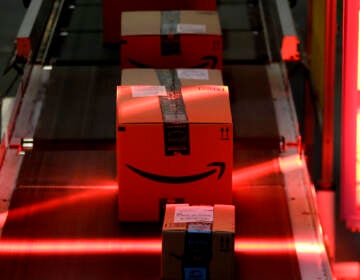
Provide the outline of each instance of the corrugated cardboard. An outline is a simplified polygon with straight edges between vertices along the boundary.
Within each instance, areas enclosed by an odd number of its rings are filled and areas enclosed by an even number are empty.
[[[174,75],[180,82],[181,86],[202,85],[223,85],[222,71],[215,69],[153,69],[134,68],[132,69],[123,69],[121,72],[121,85],[161,85],[161,76],[163,71],[171,72],[171,75]]]
[[[144,0],[133,0],[129,1],[119,0],[102,0],[103,31],[103,41],[106,43],[116,43],[120,42],[121,13],[125,11],[154,10],[209,10],[216,11],[216,0],[158,0],[154,1]]]
[[[121,33],[121,60],[122,68],[203,68],[222,69],[222,44],[221,29],[218,14],[214,11],[137,11],[135,12],[123,12],[122,16]]]
[[[118,86],[117,91],[117,164],[119,191],[119,221],[159,221],[161,214],[161,206],[167,201],[183,201],[187,203],[204,204],[230,204],[232,200],[232,165],[233,133],[228,91],[227,86],[213,86],[202,85],[181,87],[181,93],[167,91],[165,86]]]
[[[151,35],[166,35],[161,32],[162,26],[161,18],[166,11],[137,11],[133,12],[124,12],[122,16],[122,20],[121,33],[124,36]],[[172,12],[179,12],[179,18],[177,24],[183,24],[204,25],[206,29],[205,29],[203,33],[196,33],[194,34],[207,35],[221,35],[221,29],[217,12],[213,11],[169,11]]]
[[[195,206],[172,204],[167,204],[166,209],[163,226],[162,237],[162,259],[161,280],[170,279],[174,280],[179,279],[212,279],[232,280],[234,276],[234,246],[235,224],[235,207],[231,205]]]

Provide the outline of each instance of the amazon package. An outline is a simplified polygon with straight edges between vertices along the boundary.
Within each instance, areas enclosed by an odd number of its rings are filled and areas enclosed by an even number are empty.
[[[233,131],[228,90],[226,86],[206,85],[182,86],[175,84],[157,85],[119,86],[117,90],[117,116],[116,120],[117,162],[117,170],[119,193],[119,221],[159,221],[163,215],[162,208],[168,202],[182,202],[194,204],[230,204],[232,200],[232,177]]]
[[[178,84],[182,86],[199,85],[223,85],[223,81],[222,74],[221,70],[215,69],[155,69],[133,68],[128,69],[122,69],[121,74],[121,85],[164,85],[169,84],[170,88],[174,84]]]
[[[145,0],[133,0],[129,1],[121,0],[102,0],[102,8],[103,30],[103,41],[106,43],[118,43],[120,40],[120,33],[121,13],[125,11],[152,10],[209,10],[216,11],[216,0],[157,0],[153,1]]]
[[[162,254],[161,279],[170,279],[174,280],[189,279],[210,279],[234,280],[234,264],[235,208],[233,205],[198,206],[167,204],[166,209],[162,232]]]
[[[218,14],[214,11],[137,11],[135,12],[126,12],[122,13],[121,35],[121,68],[197,68],[222,69],[222,44],[221,29]]]

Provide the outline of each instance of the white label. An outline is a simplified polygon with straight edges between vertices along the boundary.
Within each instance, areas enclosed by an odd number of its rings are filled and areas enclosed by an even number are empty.
[[[179,79],[185,79],[202,80],[209,80],[209,71],[206,69],[177,69],[177,75]]]
[[[167,94],[165,86],[132,86],[131,89],[132,93],[132,97],[136,97],[134,98],[140,97],[159,96],[167,96]]]
[[[188,34],[202,34],[206,33],[206,25],[202,24],[177,24],[177,33]]]
[[[213,221],[213,207],[211,206],[180,206],[175,208],[174,222],[177,223],[199,222],[203,222],[212,223]]]

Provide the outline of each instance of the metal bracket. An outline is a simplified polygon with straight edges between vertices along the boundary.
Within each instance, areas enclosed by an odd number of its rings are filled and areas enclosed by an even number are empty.
[[[299,135],[296,142],[286,142],[286,140],[284,136],[280,136],[279,144],[279,148],[281,153],[285,153],[288,147],[289,148],[296,148],[298,153],[300,157],[302,156],[303,148],[302,139],[300,135]]]

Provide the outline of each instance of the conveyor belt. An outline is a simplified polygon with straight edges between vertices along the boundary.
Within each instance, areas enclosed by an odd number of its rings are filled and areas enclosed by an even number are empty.
[[[117,224],[117,189],[100,189],[29,188],[19,188],[15,191],[7,223],[3,233],[3,242],[34,242],[33,254],[29,248],[27,253],[11,253],[6,255],[0,254],[0,262],[1,274],[4,279],[59,279],[124,279],[159,279],[160,267],[160,225],[155,223],[145,224]],[[292,238],[284,190],[282,186],[250,186],[234,188],[234,196],[237,219],[236,238],[238,247],[236,254],[236,279],[300,279],[295,250],[285,247],[275,253],[265,249],[273,242],[291,242]],[[100,254],[93,254],[85,252],[71,253],[71,243],[74,248],[77,240],[89,249],[98,243],[104,250],[111,241],[115,250]],[[37,245],[45,241],[55,246],[63,241],[65,253],[58,252],[54,249],[44,254],[37,253]],[[131,244],[143,243],[144,251],[137,254],[116,251],[118,246],[128,246],[127,239],[131,237]],[[157,252],[146,251],[146,241],[156,237]],[[250,250],[256,242],[263,253],[255,253]],[[257,211],[260,204],[264,211]],[[265,244],[263,249],[260,244]]]
[[[234,138],[240,140],[251,139],[253,141],[257,139],[264,140],[262,144],[267,144],[266,139],[270,140],[279,137],[274,108],[271,95],[271,91],[265,66],[241,65],[226,65],[223,71],[224,83],[229,86],[232,114],[234,125],[235,134]]]
[[[161,224],[156,223],[118,224],[115,149],[110,145],[114,140],[115,106],[115,85],[120,81],[120,69],[118,65],[118,50],[102,45],[100,33],[92,22],[85,29],[77,24],[81,21],[87,22],[88,15],[82,15],[79,11],[96,15],[92,7],[100,1],[69,1],[77,4],[76,11],[70,11],[71,17],[63,21],[48,61],[56,62],[51,74],[37,128],[34,135],[35,148],[24,157],[10,205],[10,210],[2,235],[2,242],[12,244],[13,251],[0,253],[0,278],[5,279],[77,279],[159,279],[161,254],[160,243]],[[257,1],[228,1],[222,0],[219,9],[223,15],[225,51],[224,81],[229,85],[235,134],[234,148],[233,196],[236,207],[236,279],[301,279],[299,265],[293,243],[292,229],[284,183],[278,160],[280,138],[266,66],[260,64],[268,60],[263,30],[254,18],[258,11]],[[249,16],[247,20],[234,24],[235,15],[231,4],[242,10],[240,14]],[[68,36],[60,36],[60,31],[69,31]],[[88,145],[86,149],[77,149],[81,144]],[[36,147],[36,143],[43,143],[44,147]],[[114,64],[104,68],[103,64]],[[27,249],[21,250],[22,244]]]
[[[70,6],[70,13],[72,9],[73,11],[69,16],[69,23],[67,27],[62,27],[62,29],[66,29],[69,33],[76,32],[102,32],[102,11],[101,2],[96,3],[85,3],[81,4],[77,2],[74,7]]]
[[[35,139],[50,139],[54,140],[69,139],[78,139],[83,140],[90,139],[115,139],[115,114],[116,86],[120,81],[120,68],[117,66],[97,66],[85,67],[79,66],[77,67],[55,67],[51,73],[50,82],[46,92],[45,100],[38,124],[35,133]]]
[[[119,68],[115,67],[70,67],[57,67],[52,71],[42,110],[34,137],[35,141],[34,151],[26,154],[18,180],[19,184],[30,185],[49,185],[53,179],[54,185],[75,184],[82,185],[92,181],[84,177],[75,174],[91,174],[91,170],[100,174],[108,174],[105,180],[113,179],[108,171],[109,167],[114,171],[114,156],[110,157],[108,149],[112,144],[114,154],[115,144],[115,83],[120,79]],[[255,164],[259,161],[267,161],[272,157],[277,157],[279,150],[279,136],[273,107],[270,87],[268,83],[266,70],[264,66],[224,66],[224,81],[229,85],[231,96],[231,104],[235,135],[235,154],[234,165],[244,166],[248,160],[252,160],[251,164]],[[77,161],[73,159],[76,154],[72,145],[78,148],[83,147]],[[86,151],[87,145],[89,150],[100,150],[98,151]],[[102,158],[107,164],[100,163]],[[63,150],[64,152],[54,151],[50,150]],[[83,165],[82,160],[88,164]],[[74,178],[75,182],[69,179]]]
[[[120,80],[120,69],[116,66],[96,67],[74,66],[72,67],[55,67],[51,73],[50,82],[46,91],[44,104],[34,136],[35,140],[52,140],[56,141],[65,140],[115,140],[115,88]],[[235,134],[235,139],[245,144],[247,140],[258,145],[270,146],[274,149],[279,147],[279,136],[267,73],[265,66],[245,65],[225,65],[223,73],[224,81],[229,87]]]
[[[114,65],[119,65],[120,61],[119,58],[120,54],[119,50],[119,46],[104,46],[102,40],[102,22],[101,1],[91,0],[85,1],[65,1],[66,5],[62,12],[61,19],[56,29],[56,32],[51,44],[50,49],[49,56],[46,61],[60,65],[98,65],[105,64]]]
[[[230,2],[219,5],[218,10],[223,33],[224,51],[224,64],[233,63],[254,63],[261,64],[268,61],[268,57],[265,42],[264,32],[262,25],[259,6],[257,5],[251,5],[243,3],[236,3]]]
[[[99,13],[99,6],[97,2],[79,3],[70,0],[63,12],[62,19],[59,23],[55,37],[51,45],[50,57],[46,60],[59,65],[119,64],[119,45],[108,45],[104,47],[102,43],[101,16]],[[259,6],[256,4],[251,4],[244,2],[228,2],[218,6],[218,9],[223,31],[224,49],[224,63],[252,63],[261,64],[269,60],[265,43],[264,31],[262,28]],[[69,8],[71,3],[75,3],[74,8]],[[94,18],[98,20],[91,20]]]
[[[159,241],[161,225],[157,224],[118,224],[117,219],[117,196],[115,176],[115,151],[34,151],[25,155],[18,181],[18,187],[14,192],[8,219],[3,232],[3,240],[38,240],[47,240],[55,243],[61,240],[96,240],[104,243],[131,237],[140,242],[156,237]],[[300,279],[295,252],[289,248],[276,254],[253,254],[245,248],[254,242],[291,241],[292,236],[282,176],[276,159],[279,152],[276,147],[253,147],[246,141],[241,143],[241,137],[265,139],[277,134],[272,130],[262,130],[262,134],[253,134],[253,130],[240,128],[257,125],[259,115],[249,114],[245,119],[236,117],[242,99],[255,110],[259,105],[266,118],[262,119],[263,127],[272,127],[276,132],[276,127],[269,89],[266,78],[260,89],[249,92],[250,77],[266,77],[262,66],[251,66],[245,76],[244,71],[248,68],[244,67],[228,67],[225,72],[229,78],[240,82],[232,84],[232,107],[239,138],[235,143],[234,160],[234,201],[237,211],[237,223],[236,234],[239,247],[236,256],[237,279],[268,279]],[[62,255],[51,254],[46,256],[27,254],[13,254],[9,256],[0,256],[0,270],[5,271],[10,278],[20,279],[25,275],[36,275],[37,279],[52,278],[66,267],[64,279],[117,279],[121,274],[121,279],[158,279],[160,266],[160,250],[155,254],[145,253],[134,260],[126,254],[115,252],[97,255],[82,253],[74,256],[69,253]],[[70,114],[59,115],[60,110],[50,118],[46,112],[52,97],[48,95],[40,122],[49,126],[37,131],[57,131],[57,126],[52,128],[53,118],[59,117],[62,121],[58,126],[60,133]],[[67,96],[67,84],[70,88],[72,84],[57,78],[56,82],[64,85],[63,89],[55,94]],[[80,115],[83,110],[92,113],[84,102],[79,98],[79,104],[74,104]],[[49,133],[55,140],[65,134]],[[266,214],[258,211],[259,204],[265,210]],[[12,270],[2,269],[2,265],[11,266]],[[146,268],[146,273],[138,270],[138,266]],[[49,85],[51,89],[58,88],[54,85]],[[260,264],[263,269],[255,269]],[[28,267],[25,272],[22,267]],[[94,91],[101,95],[101,91]]]
[[[65,151],[62,149],[58,151],[34,151],[27,154],[22,165],[20,175],[18,179],[18,184],[26,186],[30,185],[41,186],[113,186],[116,184],[115,155],[115,151],[104,150],[90,151]]]
[[[251,5],[243,3],[225,3],[218,6],[218,10],[220,17],[220,21],[222,29],[227,30],[250,31],[258,31],[262,29],[262,25],[259,19],[261,18],[259,14],[259,9],[257,5]]]

